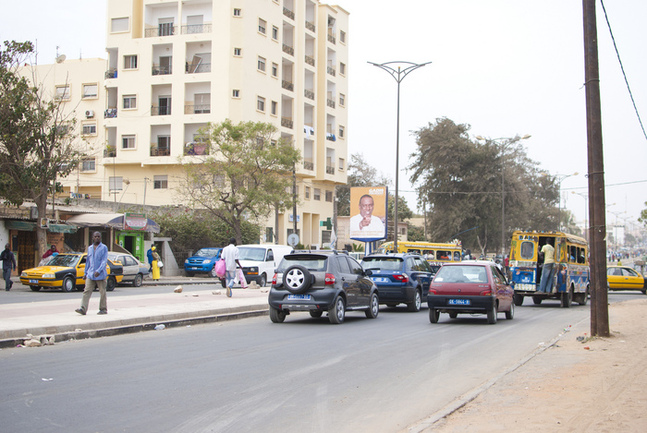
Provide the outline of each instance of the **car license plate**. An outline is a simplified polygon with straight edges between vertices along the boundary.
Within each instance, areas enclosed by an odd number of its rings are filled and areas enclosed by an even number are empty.
[[[372,280],[377,283],[388,283],[390,280],[388,278],[384,277],[373,277]]]
[[[449,305],[471,305],[471,301],[468,299],[449,299],[448,302]]]
[[[199,268],[197,267],[191,267],[192,270],[199,270]]]
[[[34,284],[38,284],[38,280],[32,279],[31,280],[30,278],[29,283]]]
[[[311,295],[299,294],[291,294],[293,295],[288,295],[287,299],[290,300],[311,300]]]

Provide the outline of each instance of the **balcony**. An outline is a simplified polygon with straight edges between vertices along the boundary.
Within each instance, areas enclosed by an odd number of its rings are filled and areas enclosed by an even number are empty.
[[[326,140],[336,142],[336,137],[334,133],[328,132],[326,134]]]
[[[210,24],[198,24],[194,25],[185,25],[181,27],[181,33],[184,34],[192,34],[211,33],[212,29],[212,25]]]
[[[292,91],[294,90],[294,86],[292,82],[286,80],[282,80],[282,88],[286,89],[287,90]]]
[[[334,35],[333,37],[333,35],[329,33],[327,36],[328,41],[334,44],[336,44],[336,39]]]
[[[208,143],[198,142],[190,142],[185,145],[184,152],[184,156],[195,155],[209,155]]]
[[[305,23],[305,27],[309,30],[313,32],[317,31],[316,30],[315,24],[311,22],[307,21]]]
[[[152,145],[150,149],[150,156],[170,156],[170,148],[166,147],[161,147],[156,145]]]
[[[294,47],[290,46],[286,44],[283,44],[282,47],[283,52],[284,52],[292,56],[294,56]]]
[[[314,171],[314,164],[312,161],[308,161],[304,160],[303,165],[303,166],[305,170]]]
[[[160,26],[145,29],[145,37],[158,37],[171,36],[176,33],[177,27],[170,24],[161,24]]]
[[[171,106],[161,106],[163,107],[152,106],[151,109],[151,116],[156,116],[171,115]]]
[[[334,166],[331,166],[327,165],[326,168],[326,173],[329,174],[335,174],[335,170]]]
[[[200,63],[197,65],[192,65],[191,63],[187,62],[186,61],[186,66],[185,73],[191,74],[196,73],[206,73],[211,72],[211,64],[209,63]]]
[[[333,76],[336,76],[336,71],[334,67],[330,66],[328,66],[327,69],[327,73]]]
[[[335,108],[335,101],[331,99],[327,99],[327,106],[331,108]]]
[[[116,149],[115,147],[111,145],[107,145],[105,149],[104,148],[103,157],[106,158],[111,158],[116,157]]]
[[[281,120],[281,126],[291,129],[293,128],[293,120],[290,118],[282,117]]]
[[[105,78],[108,79],[117,78],[117,70],[116,68],[112,68],[105,72]]]
[[[313,57],[306,55],[305,56],[305,62],[310,65],[314,67],[315,65],[315,59]]]
[[[309,99],[314,100],[315,98],[315,94],[313,91],[306,89],[304,91],[304,96]]]
[[[165,66],[153,65],[152,70],[152,75],[167,75],[172,74],[172,67],[170,66]]]
[[[118,112],[117,108],[109,108],[104,111],[104,118],[117,118],[117,114]]]
[[[293,20],[294,20],[295,16],[294,12],[289,9],[285,7],[283,9],[283,14],[287,17]]]
[[[210,105],[208,104],[186,104],[185,107],[184,113],[187,114],[203,114],[210,113]]]

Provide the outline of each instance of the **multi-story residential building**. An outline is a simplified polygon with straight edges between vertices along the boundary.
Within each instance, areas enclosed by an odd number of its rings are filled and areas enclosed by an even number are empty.
[[[54,87],[76,107],[83,139],[93,143],[81,167],[64,182],[66,190],[78,196],[133,204],[158,205],[183,204],[183,199],[174,192],[183,175],[179,158],[201,153],[205,150],[196,139],[199,130],[209,123],[225,120],[270,122],[277,126],[281,137],[301,150],[303,162],[296,170],[298,198],[297,227],[303,245],[323,245],[331,233],[320,223],[333,216],[335,185],[346,183],[348,75],[348,13],[338,6],[325,5],[316,0],[110,0],[107,7],[107,61],[101,74],[85,69],[82,77],[57,73]],[[293,229],[293,216],[291,210],[279,215],[277,228],[274,215],[269,216],[263,241],[284,243]],[[66,61],[52,68],[70,67],[72,61]]]

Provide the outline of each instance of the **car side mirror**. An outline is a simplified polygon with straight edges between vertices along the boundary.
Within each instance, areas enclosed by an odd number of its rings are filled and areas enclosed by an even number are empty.
[[[370,270],[364,270],[364,275],[369,276],[371,276],[373,273],[373,271],[369,269]]]

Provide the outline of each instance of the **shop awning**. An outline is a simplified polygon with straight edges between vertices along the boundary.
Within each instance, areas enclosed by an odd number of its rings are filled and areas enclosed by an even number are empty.
[[[124,215],[115,213],[107,213],[105,214],[82,214],[73,216],[67,220],[67,223],[83,227],[105,227],[124,230]],[[155,233],[159,233],[160,231],[159,225],[150,219],[147,219],[146,226],[138,231],[143,231]]]

